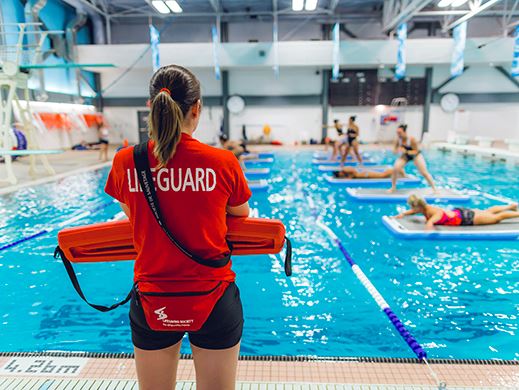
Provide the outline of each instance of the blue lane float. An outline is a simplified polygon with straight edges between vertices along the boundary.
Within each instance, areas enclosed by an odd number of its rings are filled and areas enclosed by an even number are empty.
[[[330,160],[333,153],[329,152],[319,151],[318,152],[314,152],[313,157],[313,159],[324,160]],[[362,158],[370,158],[372,154],[366,153],[361,153]],[[352,160],[354,159],[352,155],[348,155],[346,160]],[[341,157],[342,156],[338,155],[337,155],[335,159],[340,161]]]
[[[361,164],[357,161],[347,161],[341,164],[344,166],[361,166],[359,165],[368,166],[375,166],[380,164],[377,162],[372,161],[368,160],[364,160],[362,164]],[[330,161],[325,160],[313,159],[312,162],[313,165],[324,166],[334,166],[338,167],[341,165],[340,161]]]
[[[388,193],[386,189],[369,188],[347,188],[346,191],[349,196],[353,199],[360,202],[379,203],[391,203],[389,202],[399,203],[406,202],[409,196],[413,194],[420,196],[429,202],[450,202],[463,203],[470,202],[471,198],[469,194],[463,193],[453,190],[441,188],[436,192],[434,192],[429,188],[397,189],[394,193]]]
[[[325,180],[329,183],[333,185],[352,187],[382,186],[380,185],[386,186],[391,185],[391,178],[377,179],[350,179],[338,178],[331,176],[323,175]],[[416,185],[421,183],[421,180],[415,176],[410,175],[403,178],[397,178],[397,183],[400,185]]]
[[[256,155],[258,158],[263,159],[269,158],[274,159],[275,157],[275,156],[274,152],[255,152],[254,151],[250,152],[244,153],[245,156],[250,155]]]
[[[362,270],[355,262],[346,249],[341,241],[331,229],[326,224],[322,222],[314,204],[312,199],[306,191],[303,191],[308,201],[312,214],[316,220],[316,224],[322,229],[337,246],[351,267],[352,271],[377,304],[382,312],[384,312],[397,331],[414,353],[419,361],[427,361],[427,353],[419,343],[405,327],[402,322],[392,310],[387,302],[381,295]]]
[[[244,162],[246,166],[252,165],[256,165],[263,164],[261,165],[270,164],[268,165],[273,164],[274,160],[273,158],[259,158],[255,159],[245,160]]]
[[[23,243],[39,237],[57,230],[60,230],[64,227],[70,225],[75,222],[81,219],[91,215],[112,205],[119,202],[114,200],[102,204],[92,208],[90,210],[84,211],[64,221],[59,223],[54,226],[49,226],[35,233],[28,235],[16,240],[6,244],[0,246],[0,252],[14,247]]]
[[[425,219],[420,217],[408,217],[399,219],[385,215],[382,219],[384,225],[392,234],[401,239],[421,240],[519,240],[519,218],[507,220],[495,225],[461,226],[436,226],[434,230],[425,230]]]
[[[269,177],[270,175],[270,168],[249,168],[244,171],[246,178],[250,180],[265,179]]]
[[[268,182],[265,180],[250,180],[252,181],[248,181],[249,189],[250,187],[251,191],[256,192],[267,191],[269,187]]]
[[[391,166],[383,165],[371,165],[367,166],[358,166],[356,167],[358,171],[384,171],[391,168]],[[318,167],[318,171],[321,172],[332,172],[341,170],[341,168],[338,164],[336,165],[319,165]]]

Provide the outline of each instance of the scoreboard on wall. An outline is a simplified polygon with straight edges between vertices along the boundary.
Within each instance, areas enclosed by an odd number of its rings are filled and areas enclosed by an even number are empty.
[[[339,78],[337,81],[330,80],[329,99],[330,105],[335,106],[359,106],[388,105],[391,103],[392,99],[402,97],[407,99],[409,105],[423,105],[425,101],[425,95],[426,87],[425,78],[411,78],[398,81],[391,79],[378,77],[378,69],[358,70],[349,70],[341,70]]]

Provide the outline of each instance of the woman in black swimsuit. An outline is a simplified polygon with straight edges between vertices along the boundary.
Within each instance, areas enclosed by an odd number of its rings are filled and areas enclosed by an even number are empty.
[[[427,169],[425,160],[420,150],[418,141],[414,137],[407,135],[407,125],[402,124],[398,127],[397,132],[398,137],[395,143],[394,153],[402,152],[401,156],[395,161],[392,179],[392,186],[389,192],[395,192],[398,174],[404,174],[404,168],[409,162],[413,161],[419,172],[427,181],[433,190],[436,192],[436,189],[434,181]]]
[[[356,120],[356,116],[352,116],[349,118],[349,122],[345,142],[341,144],[346,144],[346,148],[342,156],[341,163],[345,162],[349,154],[351,149],[352,149],[359,163],[362,164],[362,159],[361,155],[359,151],[359,144],[358,139],[359,133],[359,128],[355,122]]]
[[[323,125],[323,128],[334,128],[337,133],[337,138],[333,138],[327,137],[325,139],[325,151],[327,151],[328,145],[332,144],[333,150],[330,160],[336,161],[335,160],[339,153],[341,145],[341,139],[344,134],[343,125],[338,119],[334,119],[334,126]]]

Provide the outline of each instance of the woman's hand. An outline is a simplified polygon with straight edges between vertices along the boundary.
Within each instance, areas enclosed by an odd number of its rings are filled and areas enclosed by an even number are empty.
[[[401,219],[406,215],[403,213],[401,213],[397,215],[394,217],[397,219]]]
[[[431,231],[435,230],[435,228],[433,224],[427,223],[425,227],[426,232],[427,231]]]

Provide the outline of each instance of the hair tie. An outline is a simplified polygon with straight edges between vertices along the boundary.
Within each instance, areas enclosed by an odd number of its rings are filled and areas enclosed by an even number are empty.
[[[160,89],[159,93],[164,92],[165,92],[169,95],[171,96],[171,91],[167,88],[163,88],[161,89]]]

